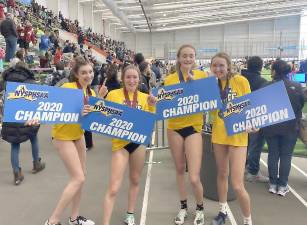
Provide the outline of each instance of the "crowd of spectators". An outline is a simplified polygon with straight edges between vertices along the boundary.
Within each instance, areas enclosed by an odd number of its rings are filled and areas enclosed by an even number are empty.
[[[78,43],[81,47],[86,41],[90,43],[104,51],[107,55],[112,57],[112,59],[116,58],[122,62],[126,60],[130,60],[133,56],[133,51],[127,49],[124,42],[114,40],[104,34],[100,34],[96,32],[93,32],[91,28],[85,29],[87,30],[82,29],[80,25],[78,19],[73,21],[64,17],[60,10],[58,16],[54,15],[52,11],[48,11],[45,7],[41,6],[33,0],[31,6],[32,12],[38,17],[42,19],[47,27],[51,27],[53,25],[68,32],[76,34],[78,38]]]

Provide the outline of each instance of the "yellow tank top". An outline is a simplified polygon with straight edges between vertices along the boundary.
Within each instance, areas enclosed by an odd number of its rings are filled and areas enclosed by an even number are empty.
[[[56,124],[52,126],[52,137],[59,140],[77,140],[81,138],[84,133],[85,132],[81,129],[81,125],[79,124]],[[78,89],[77,84],[76,82],[73,82],[69,83],[64,83],[61,87],[65,88],[69,88]],[[91,89],[92,95],[92,96],[96,96],[95,92]],[[84,95],[86,95],[86,89],[84,89]]]
[[[186,127],[193,126],[196,131],[199,132],[201,131],[203,124],[203,113],[196,113],[198,114],[194,114],[180,117],[172,118],[167,120],[168,124],[167,128],[173,130],[178,130]],[[167,86],[171,85],[178,84],[180,83],[179,76],[177,72],[171,74],[165,78],[164,84]],[[193,70],[193,79],[195,80],[205,78],[209,75],[205,72],[197,70]]]
[[[148,94],[143,93],[139,91],[137,93],[137,101],[138,103],[137,108],[141,110],[154,113],[155,111],[155,107],[153,106],[148,105],[147,100]],[[125,100],[125,98],[123,88],[118,89],[114,90],[113,90],[107,94],[106,100],[120,104],[124,104]],[[116,151],[121,149],[130,142],[123,140],[115,138],[113,138],[112,141],[112,151]],[[133,94],[135,93],[129,92],[128,95],[129,95],[129,99],[133,100]]]
[[[227,135],[227,132],[225,127],[224,120],[220,118],[218,114],[218,110],[216,110],[212,112],[211,111],[213,119],[212,138],[212,143],[219,144],[235,146],[240,147],[247,146],[248,142],[248,134],[245,132],[237,134],[230,136]],[[245,95],[251,92],[250,87],[248,80],[244,77],[240,75],[235,75],[229,79],[229,89],[227,99],[231,100],[238,97]],[[222,88],[224,89],[226,85],[226,81],[222,81]]]

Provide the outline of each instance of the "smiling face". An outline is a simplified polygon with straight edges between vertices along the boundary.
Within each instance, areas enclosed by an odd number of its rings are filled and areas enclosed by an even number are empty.
[[[221,57],[214,57],[211,62],[211,66],[210,69],[211,71],[218,79],[223,80],[227,79],[227,75],[230,69],[226,59]]]
[[[123,82],[124,86],[128,92],[135,92],[137,90],[139,83],[140,77],[139,79],[139,74],[137,70],[131,68],[126,70],[123,76]]]
[[[180,66],[180,70],[184,71],[188,71],[192,69],[195,63],[195,50],[193,48],[189,47],[185,47],[180,50],[177,60],[179,62]]]
[[[90,64],[86,64],[81,66],[80,67],[75,75],[79,82],[82,87],[86,87],[91,84],[94,77],[93,69],[91,65]]]

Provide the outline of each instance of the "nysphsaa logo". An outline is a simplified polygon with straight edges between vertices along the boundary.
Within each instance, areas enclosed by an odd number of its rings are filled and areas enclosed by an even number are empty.
[[[102,100],[100,100],[96,102],[95,105],[91,106],[91,111],[94,112],[100,112],[104,115],[106,116],[115,115],[122,116],[123,110],[118,109],[108,106],[106,106],[104,101]]]
[[[8,100],[19,99],[23,99],[31,101],[34,101],[38,99],[39,98],[45,99],[48,98],[48,92],[44,91],[32,90],[28,90],[26,86],[27,85],[19,85],[14,92],[8,94]]]

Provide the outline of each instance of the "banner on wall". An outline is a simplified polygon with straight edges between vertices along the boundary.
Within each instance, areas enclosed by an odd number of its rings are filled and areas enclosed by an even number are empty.
[[[4,110],[4,115],[3,122],[10,122],[23,123],[26,121],[33,119],[37,119],[42,123],[54,124],[59,123],[79,123],[80,114],[83,108],[83,94],[81,90],[77,89],[52,87],[44,85],[29,84],[25,83],[7,82],[6,87]]]
[[[28,5],[31,4],[32,0],[19,0],[20,3]]]
[[[280,81],[241,97],[236,98],[232,101],[228,102],[224,107],[219,114],[222,118],[223,117],[228,135],[232,135],[243,132],[249,129],[254,128],[260,128],[283,122],[290,120],[295,119],[295,115],[294,113],[283,81]]]
[[[91,112],[87,115],[82,118],[81,123],[83,129],[96,133],[113,137],[125,140],[136,143],[145,145],[149,144],[151,140],[151,136],[153,129],[155,121],[155,115],[151,113],[136,109],[131,108],[125,105],[123,105],[93,97],[89,97],[89,103],[91,106]]]
[[[195,80],[174,85],[160,87],[152,90],[152,94],[158,98],[156,114],[157,120],[162,120],[192,114],[213,110],[221,108],[222,106],[221,100],[216,78],[214,77],[211,77],[203,79]]]

